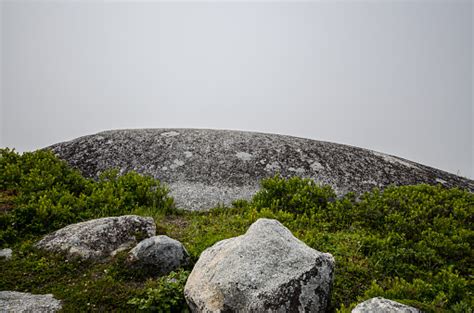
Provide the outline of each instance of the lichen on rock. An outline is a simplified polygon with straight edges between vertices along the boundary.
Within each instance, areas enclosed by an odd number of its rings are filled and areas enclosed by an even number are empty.
[[[58,253],[65,253],[69,258],[73,258],[77,257],[81,259],[92,260],[103,260],[119,251],[132,248],[138,242],[144,238],[154,236],[156,232],[156,227],[154,221],[151,217],[142,217],[134,215],[126,215],[117,217],[107,217],[69,225],[50,234],[46,235],[43,239],[36,243],[37,248]]]
[[[61,301],[54,298],[52,294],[38,295],[27,293],[12,291],[0,291],[0,312],[27,312],[50,313],[59,311],[62,308]]]
[[[224,240],[217,243],[203,252],[190,275],[185,287],[185,297],[191,309],[195,312],[223,312],[227,311],[238,312],[325,312],[329,304],[334,272],[334,259],[331,254],[320,252],[309,247],[293,236],[291,232],[276,220],[260,219],[253,223],[244,235]]]
[[[339,144],[281,135],[238,131],[199,129],[135,129],[133,130],[115,130],[82,137],[49,147],[60,157],[89,177],[96,177],[106,169],[117,168],[123,173],[133,170],[155,177],[168,185],[178,207],[190,210],[207,210],[220,204],[229,205],[236,199],[249,199],[259,188],[259,182],[263,179],[279,174],[285,177],[298,176],[312,179],[321,184],[331,185],[339,196],[351,191],[358,194],[371,190],[375,187],[383,188],[390,185],[441,184],[447,187],[459,187],[474,191],[474,181],[400,158],[360,148]]]
[[[188,264],[189,260],[189,255],[184,246],[180,242],[165,235],[160,235],[145,239],[136,245],[128,254],[128,263],[134,267],[136,267],[151,271],[159,275],[165,275],[175,270]]]
[[[357,305],[352,311],[352,313],[371,313],[375,312],[386,313],[419,313],[420,311],[413,307],[402,304],[398,302],[387,299],[380,297],[376,297],[365,301]]]

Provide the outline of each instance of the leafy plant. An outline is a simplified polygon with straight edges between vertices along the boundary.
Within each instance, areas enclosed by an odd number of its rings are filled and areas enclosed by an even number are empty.
[[[264,208],[269,208],[273,211],[281,210],[293,213],[312,213],[325,209],[330,201],[334,201],[336,195],[330,186],[318,186],[313,180],[294,177],[285,180],[278,175],[272,178],[262,180],[261,183],[262,190],[255,195],[252,200],[252,206],[259,209]]]
[[[0,149],[0,191],[15,194],[15,209],[0,214],[0,246],[13,243],[18,239],[47,233],[72,223],[100,217],[130,214],[142,208],[163,214],[169,213],[174,210],[173,198],[169,197],[167,188],[154,178],[140,175],[134,172],[129,172],[123,175],[118,175],[118,170],[110,170],[102,173],[98,181],[84,178],[78,171],[71,168],[64,161],[60,160],[50,151],[41,150],[20,155],[10,149]]]
[[[138,307],[141,310],[143,310],[163,313],[170,312],[189,312],[187,304],[183,296],[184,288],[189,272],[187,271],[181,270],[177,272],[171,272],[169,275],[162,277],[157,281],[151,281],[147,283],[145,294],[141,296],[131,299],[128,303]]]

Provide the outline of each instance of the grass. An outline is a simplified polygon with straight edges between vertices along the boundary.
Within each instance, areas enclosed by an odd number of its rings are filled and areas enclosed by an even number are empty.
[[[380,296],[411,305],[427,312],[471,312],[474,306],[473,293],[474,195],[468,191],[426,185],[390,187],[382,191],[376,189],[357,198],[352,193],[338,200],[330,187],[320,186],[311,181],[298,178],[283,179],[276,177],[262,181],[262,188],[251,201],[236,201],[233,206],[216,208],[207,212],[187,212],[176,209],[164,186],[154,179],[131,173],[120,177],[113,171],[105,173],[99,181],[88,180],[48,152],[37,152],[21,156],[10,150],[0,150],[0,246],[12,248],[14,252],[11,260],[0,260],[0,290],[15,290],[41,294],[52,293],[64,303],[63,311],[127,311],[183,312],[187,310],[182,291],[191,267],[183,269],[162,278],[130,270],[124,263],[126,253],[119,254],[109,262],[97,264],[86,262],[68,261],[61,255],[54,255],[36,250],[32,245],[45,234],[73,222],[110,215],[135,214],[154,217],[158,234],[165,234],[182,242],[195,262],[203,250],[221,240],[243,234],[253,222],[262,217],[277,219],[292,231],[294,235],[312,248],[333,254],[336,260],[336,271],[330,311],[348,312],[356,303],[375,296]]]

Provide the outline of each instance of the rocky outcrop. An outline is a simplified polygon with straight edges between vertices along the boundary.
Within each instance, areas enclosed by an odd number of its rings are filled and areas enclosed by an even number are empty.
[[[52,294],[40,295],[36,295],[28,293],[19,292],[11,291],[0,291],[0,312],[33,312],[37,313],[56,312],[62,308],[61,301],[54,298]]]
[[[293,236],[289,230],[276,220],[264,219],[258,219],[248,230],[245,235],[221,241],[217,243],[203,252],[187,280],[184,291],[186,300],[193,312],[201,312],[325,312],[328,306],[331,292],[334,268],[334,260],[331,254],[322,253],[310,248]]]
[[[102,218],[70,225],[56,231],[46,236],[36,244],[37,248],[60,253],[64,253],[69,257],[76,257],[89,260],[102,260],[114,254],[118,251],[132,248],[138,242],[143,239],[155,235],[156,231],[155,223],[151,217],[143,217],[132,215]]]
[[[371,313],[375,312],[386,313],[417,313],[421,312],[418,309],[390,300],[380,297],[376,297],[365,301],[357,305],[351,312],[354,313]]]
[[[132,266],[143,268],[149,271],[152,271],[160,275],[165,275],[175,270],[188,264],[189,260],[189,254],[180,242],[164,235],[161,235],[148,238],[142,241],[129,252],[128,261]]]
[[[396,157],[364,149],[332,143],[281,135],[235,131],[195,129],[143,129],[108,131],[57,144],[50,147],[57,155],[89,177],[96,177],[105,169],[118,168],[122,173],[132,170],[153,176],[168,184],[178,207],[193,210],[208,209],[219,204],[228,204],[237,199],[248,199],[258,190],[260,179],[280,173],[283,177],[298,176],[312,179],[321,184],[330,184],[340,196],[349,191],[360,193],[370,190],[374,187],[384,187],[390,185],[406,185],[423,183],[465,188],[474,191],[474,181],[439,170]]]

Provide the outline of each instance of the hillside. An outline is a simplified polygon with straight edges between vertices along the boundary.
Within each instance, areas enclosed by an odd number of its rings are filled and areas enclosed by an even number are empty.
[[[458,187],[474,191],[474,181],[433,168],[393,156],[360,148],[339,144],[281,135],[225,130],[190,129],[137,129],[107,131],[56,144],[50,147],[59,157],[81,171],[84,176],[97,178],[100,173],[111,168],[118,168],[121,173],[133,170],[142,174],[148,174],[167,184],[178,206],[190,210],[198,210],[209,209],[220,204],[229,205],[233,200],[250,198],[259,189],[259,180],[279,174],[284,177],[298,176],[304,178],[310,178],[318,183],[331,186],[339,196],[351,192],[358,194],[371,190],[375,187],[384,188],[390,185],[441,184],[446,187]]]
[[[96,179],[86,178],[47,149],[21,154],[0,148],[0,249],[0,308],[17,312],[21,308],[36,312],[46,308],[51,311],[75,312],[79,311],[120,312],[148,311],[157,312],[200,312],[222,308],[238,311],[254,308],[257,312],[269,308],[275,311],[336,312],[374,312],[371,306],[395,306],[402,310],[401,303],[411,306],[410,312],[473,312],[472,271],[474,194],[468,190],[423,184],[412,186],[390,186],[381,191],[376,189],[356,197],[352,192],[338,198],[330,186],[321,186],[310,179],[274,177],[260,181],[261,189],[249,200],[238,200],[229,206],[200,211],[181,210],[160,181],[132,171],[122,175],[116,170],[106,170]]]

